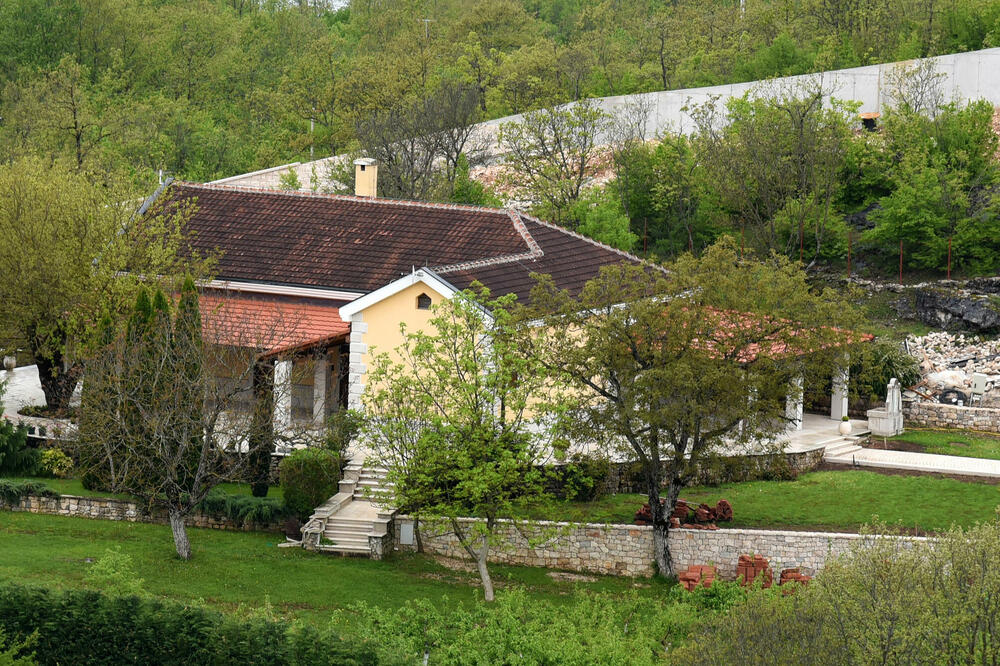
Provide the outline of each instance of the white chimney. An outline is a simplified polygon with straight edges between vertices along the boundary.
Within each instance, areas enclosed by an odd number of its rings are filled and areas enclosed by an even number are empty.
[[[355,196],[374,198],[377,196],[377,164],[375,160],[371,158],[359,158],[354,161],[355,169]]]

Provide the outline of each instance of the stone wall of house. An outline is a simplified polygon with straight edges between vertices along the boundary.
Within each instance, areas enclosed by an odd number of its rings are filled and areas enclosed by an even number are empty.
[[[1000,433],[1000,409],[961,406],[930,402],[907,401],[903,402],[904,426],[950,429],[968,429]]]
[[[541,567],[578,572],[642,577],[654,575],[652,526],[608,525],[543,522],[535,526],[520,529],[509,523],[501,526],[502,545],[492,551],[490,560],[498,563]],[[760,555],[767,559],[775,573],[784,568],[798,567],[805,575],[815,575],[829,559],[845,553],[861,539],[872,538],[856,534],[734,529],[704,530],[674,529],[670,533],[670,544],[676,572],[693,565],[713,564],[718,567],[719,577],[725,580],[735,580],[738,557],[743,554]],[[462,559],[469,558],[449,527],[421,525],[421,533],[424,552]],[[411,519],[397,516],[397,535],[400,524]],[[398,544],[399,550],[412,550],[414,545]],[[473,519],[462,519],[466,524]]]
[[[166,512],[159,509],[150,514],[133,501],[120,499],[63,495],[58,498],[31,496],[22,498],[20,502],[12,505],[0,499],[0,508],[13,511],[117,521],[140,522],[163,524],[168,524]],[[186,523],[188,527],[192,527],[246,531],[280,531],[281,524],[239,526],[226,516],[215,516],[199,513],[192,513],[187,518]]]

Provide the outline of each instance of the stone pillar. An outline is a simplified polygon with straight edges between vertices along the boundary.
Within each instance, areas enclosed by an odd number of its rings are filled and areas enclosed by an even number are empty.
[[[275,363],[274,372],[274,406],[273,417],[275,431],[284,431],[290,428],[292,420],[292,376],[293,360],[280,360]]]
[[[837,421],[841,421],[843,417],[848,415],[848,390],[849,372],[846,367],[842,369],[836,369],[833,376],[831,400],[831,419]]]
[[[789,422],[789,427],[794,430],[801,430],[803,422],[803,377],[800,376],[792,380],[789,392],[786,397],[786,406],[785,415]]]
[[[365,383],[364,379],[367,369],[362,359],[367,352],[367,344],[363,341],[369,325],[363,321],[363,314],[359,312],[351,316],[351,328],[349,352],[348,381],[348,409],[362,409],[361,399]]]
[[[318,426],[322,426],[325,421],[327,395],[327,389],[329,370],[329,360],[327,354],[324,352],[315,354],[314,361],[313,404],[313,417],[314,423]]]

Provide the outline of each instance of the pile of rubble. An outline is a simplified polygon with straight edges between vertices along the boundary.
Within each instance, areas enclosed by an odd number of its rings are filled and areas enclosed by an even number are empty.
[[[670,528],[700,529],[717,530],[716,521],[731,521],[733,517],[733,509],[731,504],[725,499],[720,500],[714,507],[703,503],[694,508],[686,501],[679,498],[669,518]],[[638,525],[651,525],[653,520],[650,506],[647,502],[636,513],[634,517],[634,523]],[[661,506],[665,503],[665,499],[661,499]]]
[[[1000,340],[985,340],[977,336],[939,332],[934,332],[921,337],[911,336],[906,341],[907,351],[920,362],[922,381],[904,393],[905,397],[952,403],[960,401],[967,405],[971,396],[973,385],[973,374],[985,375],[987,389],[977,406],[1000,407],[1000,391],[992,387],[1000,385]]]

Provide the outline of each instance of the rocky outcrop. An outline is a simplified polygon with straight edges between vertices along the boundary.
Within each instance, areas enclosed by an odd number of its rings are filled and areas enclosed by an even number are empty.
[[[983,333],[1000,333],[1000,300],[992,293],[977,293],[969,289],[949,290],[938,288],[921,288],[916,291],[915,305],[917,317],[924,323],[932,327],[954,330],[970,330]],[[987,286],[998,288],[992,281]],[[988,281],[982,280],[985,286]]]

